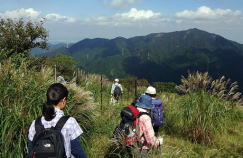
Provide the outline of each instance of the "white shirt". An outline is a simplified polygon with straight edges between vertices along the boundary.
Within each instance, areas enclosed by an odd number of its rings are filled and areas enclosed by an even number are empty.
[[[83,133],[82,129],[81,128],[75,118],[71,117],[70,117],[65,124],[62,129],[61,132],[63,134],[64,138],[64,145],[66,153],[66,156],[69,157],[74,158],[74,157],[71,153],[71,146],[70,142],[75,139]],[[41,120],[41,121],[44,126],[44,128],[48,128],[55,127],[55,126],[61,117],[65,115],[64,114],[62,110],[55,108],[55,110],[56,116],[50,121],[46,121],[42,115]],[[35,128],[35,120],[34,120],[31,125],[29,130],[28,139],[31,141],[33,141],[33,139],[36,133]]]
[[[123,93],[123,89],[121,85],[122,84],[120,84],[116,82],[112,84],[111,93],[112,94],[113,94],[116,86],[119,86],[121,90],[122,94]]]

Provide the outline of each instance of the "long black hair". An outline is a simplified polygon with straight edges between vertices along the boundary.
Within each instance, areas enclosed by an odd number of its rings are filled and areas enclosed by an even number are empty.
[[[47,102],[43,104],[43,106],[42,113],[45,119],[45,120],[49,121],[53,119],[55,116],[55,111],[54,106],[58,104],[61,100],[65,98],[67,99],[68,95],[68,91],[66,87],[60,83],[53,83],[48,89],[46,94],[47,100]]]

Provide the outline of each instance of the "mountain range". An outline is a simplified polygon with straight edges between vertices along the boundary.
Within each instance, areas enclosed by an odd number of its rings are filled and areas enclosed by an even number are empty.
[[[170,81],[175,82],[180,82],[181,75],[185,75],[189,72],[199,71],[203,72],[207,71],[214,77],[218,77],[224,75],[229,78],[240,83],[241,87],[243,86],[243,45],[233,41],[226,39],[222,36],[194,28],[189,30],[166,33],[154,33],[144,36],[139,36],[128,38],[119,37],[112,39],[97,38],[93,39],[85,39],[73,44],[68,48],[64,46],[53,49],[44,55],[50,56],[59,53],[71,56],[80,63],[79,67],[93,73],[99,73],[104,74],[110,78],[131,76],[135,76],[139,78],[144,78],[152,82],[159,81],[166,82]]]

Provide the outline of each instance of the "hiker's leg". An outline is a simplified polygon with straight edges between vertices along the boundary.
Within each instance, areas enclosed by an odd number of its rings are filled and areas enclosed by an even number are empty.
[[[153,129],[154,127],[155,136],[158,136],[159,128],[159,126],[154,126]]]
[[[132,147],[130,146],[126,146],[126,149],[128,158],[133,158]]]
[[[146,149],[142,149],[141,152],[141,158],[148,158],[148,151],[150,150]]]

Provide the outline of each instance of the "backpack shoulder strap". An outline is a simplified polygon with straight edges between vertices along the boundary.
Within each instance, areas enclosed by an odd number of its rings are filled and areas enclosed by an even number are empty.
[[[41,122],[41,116],[39,117],[35,120],[35,129],[36,133],[41,132],[39,131],[45,130],[45,129],[42,123]]]
[[[70,117],[71,116],[62,116],[57,123],[55,127],[56,130],[60,130],[60,132],[66,122]]]
[[[138,118],[142,116],[143,115],[148,115],[151,119],[151,115],[149,113],[145,112],[140,112],[137,117]]]

